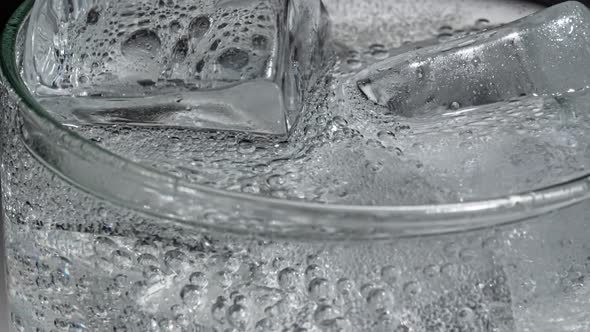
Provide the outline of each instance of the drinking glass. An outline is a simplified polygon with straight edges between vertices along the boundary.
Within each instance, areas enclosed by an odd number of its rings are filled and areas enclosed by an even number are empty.
[[[164,156],[181,143],[175,137],[153,136],[130,125],[113,125],[85,130],[66,125],[35,98],[22,78],[23,53],[33,0],[28,0],[16,11],[3,34],[1,46],[0,125],[2,197],[11,331],[489,331],[590,331],[590,289],[587,284],[590,266],[590,183],[587,175],[535,190],[470,201],[452,203],[381,205],[326,204],[224,190],[190,181],[136,157],[138,148]],[[457,19],[470,23],[481,17],[499,25],[539,9],[522,1],[391,1],[389,5],[413,20],[406,28],[407,37],[430,33],[439,22],[423,21],[426,13],[464,8]],[[362,0],[324,3],[334,20],[358,20],[346,7]]]

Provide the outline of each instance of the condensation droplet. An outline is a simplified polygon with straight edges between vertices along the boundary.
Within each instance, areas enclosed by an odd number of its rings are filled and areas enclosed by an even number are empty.
[[[403,287],[404,293],[409,296],[413,296],[418,295],[421,291],[422,289],[419,283],[415,281],[411,281],[406,283],[405,283]]]
[[[245,307],[240,305],[233,305],[228,308],[227,313],[227,318],[230,324],[236,328],[242,330],[246,330],[249,325],[250,317],[249,313]]]
[[[186,285],[182,288],[180,296],[184,304],[191,310],[195,310],[199,308],[204,302],[204,288],[197,286],[190,284],[192,285]]]
[[[323,278],[316,278],[309,282],[308,291],[311,297],[312,298],[317,301],[320,302],[328,300],[331,296],[331,286],[328,280]]]
[[[195,272],[191,274],[189,278],[189,282],[193,285],[205,289],[208,285],[208,279],[206,275],[202,272]]]
[[[209,29],[211,25],[211,22],[209,17],[205,16],[199,16],[195,18],[194,18],[189,25],[189,30],[193,38],[200,38],[204,36],[205,34]]]
[[[217,59],[218,63],[225,68],[233,70],[239,70],[245,67],[249,62],[249,56],[247,52],[243,50],[233,47],[235,48],[230,48],[224,51]]]
[[[288,267],[278,272],[278,282],[280,287],[286,290],[291,291],[296,290],[300,282],[299,274],[294,268]]]
[[[383,281],[390,285],[395,285],[399,279],[401,275],[401,272],[397,267],[389,265],[391,266],[386,266],[381,269],[381,277]]]

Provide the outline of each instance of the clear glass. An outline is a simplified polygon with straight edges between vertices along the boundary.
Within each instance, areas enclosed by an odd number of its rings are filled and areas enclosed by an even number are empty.
[[[581,176],[534,191],[467,203],[384,206],[336,205],[294,201],[229,192],[191,183],[112,153],[60,124],[31,96],[19,73],[24,26],[33,1],[27,1],[13,16],[2,38],[1,131],[2,156],[1,173],[11,331],[480,331],[586,331],[590,329],[590,297],[587,283],[590,230],[586,222],[590,207],[588,176]],[[486,14],[509,21],[526,14],[528,10],[501,11],[504,1],[498,1]],[[327,7],[337,13],[340,5],[364,6],[367,2],[327,2]],[[475,21],[481,13],[463,16]],[[412,3],[404,10],[416,14]],[[454,2],[437,6],[457,8]],[[483,3],[473,0],[471,10]],[[436,1],[419,5],[436,7]]]

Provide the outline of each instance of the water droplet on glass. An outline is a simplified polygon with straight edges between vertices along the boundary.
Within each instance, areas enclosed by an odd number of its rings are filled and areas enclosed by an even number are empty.
[[[477,256],[477,252],[474,250],[469,248],[465,248],[467,249],[464,249],[459,252],[459,256],[464,262],[468,262],[473,261]]]
[[[183,331],[187,330],[190,327],[191,323],[189,317],[183,314],[178,314],[175,318],[175,323],[183,328]]]
[[[439,274],[440,268],[436,265],[431,264],[424,267],[423,270],[424,275],[428,277],[433,277]]]
[[[163,273],[160,268],[150,265],[144,267],[142,273],[143,277],[145,278],[147,283],[151,285],[156,283],[160,283],[164,281],[164,278]]]
[[[191,310],[195,310],[199,308],[204,302],[204,289],[200,287],[193,285],[185,285],[181,291],[180,296],[184,304]]]
[[[205,34],[209,29],[211,25],[211,22],[208,16],[199,16],[195,18],[194,18],[189,25],[189,30],[193,38],[200,38],[204,36]]]
[[[396,284],[399,279],[401,275],[401,272],[397,267],[389,265],[391,266],[386,266],[381,269],[381,277],[383,281],[390,285],[392,285]]]
[[[166,319],[162,319],[158,324],[162,332],[182,332],[182,327],[177,324],[174,320]]]
[[[323,278],[316,278],[309,282],[308,290],[310,297],[319,302],[325,301],[329,299],[331,295],[331,288],[330,284],[328,280]]]
[[[312,264],[307,267],[305,271],[305,277],[307,281],[317,278],[325,276],[322,270],[318,265],[314,264]]]
[[[218,63],[225,68],[235,70],[239,70],[245,67],[249,62],[249,56],[247,52],[243,50],[236,48],[229,48],[222,53],[217,59]]]
[[[479,18],[475,23],[475,28],[479,30],[481,30],[489,26],[490,21],[489,20],[484,18]]]
[[[139,256],[137,260],[139,265],[144,266],[158,266],[159,264],[158,259],[152,255],[150,254],[143,254]]]
[[[172,54],[172,61],[176,63],[178,63],[184,61],[187,56],[189,48],[188,42],[188,38],[183,38],[179,40],[178,40],[173,49]]]
[[[252,46],[256,49],[263,50],[267,49],[268,45],[268,39],[266,36],[258,34],[255,34],[252,38]]]
[[[238,151],[243,154],[248,154],[252,153],[256,150],[256,146],[251,140],[243,139],[245,140],[241,140],[238,144]]]
[[[337,281],[336,286],[337,291],[341,294],[345,296],[351,295],[353,293],[354,287],[354,282],[351,280],[347,278],[342,278]]]
[[[475,314],[471,308],[467,307],[462,307],[457,313],[457,320],[462,323],[469,323],[474,321],[475,319]]]
[[[104,237],[100,237],[95,240],[94,245],[94,250],[98,257],[109,258],[111,257],[111,253],[117,248],[117,246],[115,242],[109,238]]]
[[[403,289],[405,294],[409,296],[414,296],[420,293],[422,289],[419,283],[415,281],[411,281],[404,284]]]
[[[296,290],[300,282],[299,274],[294,268],[288,267],[278,272],[278,283],[280,287],[286,290],[291,291]]]
[[[172,21],[170,24],[170,29],[173,34],[177,34],[180,30],[182,28],[181,24],[177,21]]]
[[[100,13],[98,9],[97,8],[93,8],[88,12],[87,17],[86,21],[88,23],[86,24],[92,25],[96,24],[99,20],[100,16]]]
[[[133,258],[131,254],[127,251],[125,250],[115,250],[112,254],[112,261],[114,265],[122,269],[129,269],[133,267]]]
[[[123,55],[136,62],[153,58],[157,53],[161,47],[161,43],[160,39],[156,33],[150,30],[142,29],[135,32],[128,37],[128,39],[123,42],[121,46],[121,51]]]
[[[387,312],[392,309],[393,303],[393,299],[390,293],[384,289],[380,288],[372,289],[367,296],[366,300],[369,308],[375,312]]]
[[[339,315],[338,311],[332,306],[330,305],[323,304],[318,306],[314,313],[314,319],[318,324],[322,325],[325,323],[338,317]]]
[[[424,72],[424,68],[421,66],[419,66],[416,70],[416,74],[418,78],[419,79],[423,79],[425,75]]]
[[[204,289],[208,286],[208,279],[206,275],[202,272],[195,272],[190,275],[189,280],[191,284],[201,288]]]
[[[219,286],[223,288],[227,288],[231,286],[232,282],[232,280],[231,276],[229,272],[224,270],[220,270],[222,271],[219,271],[213,275],[213,279]]]
[[[227,318],[229,323],[236,328],[242,330],[246,330],[249,324],[250,317],[249,313],[245,307],[240,305],[233,305],[228,308],[227,313]]]
[[[211,312],[213,318],[218,322],[222,323],[225,321],[225,317],[226,309],[225,311],[227,301],[225,298],[220,296],[216,300],[212,307]]]
[[[389,146],[394,146],[396,142],[396,139],[395,134],[390,131],[379,131],[377,135],[378,138],[384,146],[388,147]]]
[[[188,257],[182,251],[175,249],[176,250],[171,250],[167,252],[164,256],[164,261],[166,265],[169,269],[177,274],[181,274],[185,272],[190,266],[188,261]]]

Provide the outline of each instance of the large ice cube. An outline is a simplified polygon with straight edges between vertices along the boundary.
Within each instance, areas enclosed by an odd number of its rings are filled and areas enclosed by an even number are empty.
[[[395,56],[377,63],[358,74],[357,84],[367,98],[374,102],[388,107],[390,111],[401,115],[412,116],[440,107],[454,109],[491,103],[531,94],[559,94],[588,87],[590,83],[590,32],[590,11],[584,6],[576,2],[565,2],[501,27],[442,44]]]
[[[30,22],[24,64],[25,81],[43,104],[67,123],[109,123],[116,122],[236,130],[278,134],[286,133],[301,109],[303,95],[311,81],[321,59],[321,44],[325,37],[327,20],[321,0],[149,0],[127,1],[105,0],[36,0]]]

